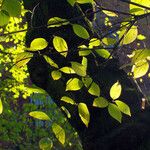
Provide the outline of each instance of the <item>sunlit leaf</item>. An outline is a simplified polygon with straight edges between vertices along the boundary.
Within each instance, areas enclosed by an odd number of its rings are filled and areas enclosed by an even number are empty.
[[[71,118],[71,115],[67,109],[63,106],[60,108],[64,111],[68,118]]]
[[[73,24],[72,27],[73,25],[73,30],[76,35],[84,39],[88,39],[90,37],[88,31],[82,26],[78,24]]]
[[[102,39],[102,41],[105,45],[109,46],[110,44],[110,46],[115,44],[116,43],[116,39],[114,38],[113,38],[106,37]]]
[[[117,17],[119,16],[115,13],[111,11],[103,10],[103,14],[104,12],[107,16],[112,17]]]
[[[101,108],[103,108],[107,107],[109,103],[108,104],[108,100],[107,100],[103,97],[97,97],[99,98],[95,98],[93,104],[93,106]]]
[[[125,103],[119,100],[115,100],[115,102],[117,105],[120,111],[125,114],[131,116],[131,114],[129,106]]]
[[[30,86],[29,87],[25,87],[25,91],[30,91],[32,93],[39,93],[45,95],[47,95],[47,92],[44,90],[38,87],[34,87]]]
[[[80,90],[83,86],[83,85],[82,81],[77,78],[72,78],[68,80],[66,84],[66,91],[73,91]]]
[[[54,18],[50,18],[48,21],[48,25],[49,29],[51,27],[59,27],[63,25],[68,25],[69,23],[70,22],[66,19],[61,18],[57,17],[52,17]]]
[[[63,101],[70,104],[75,105],[76,104],[74,100],[72,98],[65,96],[64,96],[60,99]]]
[[[119,109],[115,104],[109,103],[108,107],[108,111],[110,115],[111,116],[115,119],[121,123],[122,119],[122,115],[120,110]]]
[[[41,111],[33,111],[29,113],[30,116],[37,119],[42,120],[50,120],[49,116],[43,112]]]
[[[51,139],[47,137],[42,138],[39,142],[39,145],[40,149],[45,150],[51,150],[52,146],[53,148],[53,143]]]
[[[42,50],[48,46],[48,42],[43,38],[37,38],[35,39],[31,42],[29,50],[31,51],[35,51]]]
[[[52,128],[52,130],[54,133],[59,142],[64,145],[65,141],[65,132],[63,128],[59,125],[55,123],[53,123]]]
[[[92,38],[89,43],[89,48],[91,48],[96,47],[101,45],[101,44],[100,40],[96,38]]]
[[[104,58],[109,59],[107,58],[112,58],[109,51],[105,49],[98,49],[96,50],[95,50],[98,55]]]
[[[59,68],[57,64],[49,57],[45,55],[44,56],[44,57],[48,64],[49,63],[52,67]]]
[[[77,75],[82,76],[86,76],[86,66],[83,65],[77,62],[71,62],[71,65],[73,69],[76,73]]]
[[[83,82],[85,87],[89,88],[90,84],[91,85],[93,80],[91,79],[93,78],[87,77],[83,77],[82,79],[82,83]]]
[[[2,9],[7,11],[8,12],[10,16],[15,17],[19,17],[21,14],[21,4],[19,0],[3,0],[2,7]]]
[[[51,72],[51,77],[52,75],[53,80],[58,80],[62,77],[62,73],[60,71],[56,70],[55,70]]]
[[[81,4],[89,3],[93,3],[93,0],[74,0],[77,2]]]
[[[98,96],[100,96],[100,89],[99,85],[94,82],[93,81],[88,90],[88,91],[91,95]]]
[[[86,56],[90,54],[91,52],[91,50],[88,50],[87,46],[83,45],[82,45],[78,47],[79,55],[80,56]]]
[[[1,98],[0,100],[0,114],[2,114],[3,110],[3,106]]]
[[[53,39],[53,45],[56,50],[63,56],[66,57],[68,52],[68,46],[65,40],[62,38],[58,36],[55,36]]]
[[[87,105],[84,103],[79,103],[78,108],[79,115],[81,119],[86,126],[87,128],[90,120],[90,115]]]
[[[141,34],[140,33],[137,37],[137,39],[142,41],[146,39],[146,36],[145,36]]]
[[[110,97],[114,100],[118,98],[119,97],[120,97],[122,89],[121,85],[117,80],[117,82],[113,84],[110,90]]]
[[[10,18],[8,12],[7,12],[4,10],[0,10],[0,26],[2,26],[8,24]]]
[[[74,74],[76,72],[70,67],[63,67],[59,69],[61,70],[60,71],[64,72],[62,73],[70,74]]]

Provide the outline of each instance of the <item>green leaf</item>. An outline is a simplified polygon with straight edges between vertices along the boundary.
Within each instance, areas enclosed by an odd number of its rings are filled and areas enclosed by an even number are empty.
[[[110,46],[115,44],[116,43],[116,39],[112,38],[111,38],[106,37],[102,39],[102,41],[105,45]]]
[[[76,1],[77,0],[67,0],[67,1],[71,6],[75,6],[74,5]]]
[[[92,38],[89,43],[89,48],[92,48],[100,46],[101,44],[100,40],[96,38]]]
[[[32,93],[39,93],[45,95],[47,95],[47,92],[44,90],[38,87],[34,87],[30,86],[29,87],[25,87],[25,91],[28,91],[26,92],[30,91]]]
[[[42,138],[39,142],[39,145],[40,149],[45,150],[51,150],[52,146],[53,148],[53,143],[51,139],[47,137]]]
[[[48,25],[47,23],[48,27],[48,28],[53,27],[59,27],[63,25],[68,25],[69,23],[70,22],[66,19],[61,18],[57,17],[52,17],[54,18],[50,18],[48,21]]]
[[[3,106],[1,98],[0,100],[0,114],[2,114],[3,110]]]
[[[20,68],[21,67],[25,66],[30,60],[33,56],[33,54],[28,52],[21,52],[23,53],[18,53],[15,61],[15,65]]]
[[[115,100],[115,102],[117,105],[120,111],[125,114],[131,116],[131,114],[129,106],[125,103],[121,101],[117,100]]]
[[[1,10],[0,13],[0,26],[3,26],[9,23],[10,16],[9,16],[8,12],[4,11],[6,10]]]
[[[148,72],[149,68],[149,63],[145,60],[141,61],[140,61],[134,65],[133,66],[132,68],[133,76],[135,79],[138,78],[142,77],[143,76]]]
[[[86,29],[82,26],[78,24],[73,24],[72,27],[73,25],[73,30],[76,35],[84,39],[88,39],[90,37],[89,34]]]
[[[93,3],[93,0],[76,0],[77,3],[84,4],[89,3]]]
[[[99,85],[94,82],[93,81],[88,90],[88,91],[91,95],[98,96],[100,96],[100,89]]]
[[[20,4],[19,0],[3,0],[2,7],[1,9],[7,11],[8,12],[10,16],[15,17],[19,17],[21,14],[21,2]]]
[[[89,88],[89,87],[92,83],[93,79],[92,81],[92,78],[88,77],[83,77],[82,80],[83,84],[84,82],[85,87]]]
[[[65,141],[65,132],[63,128],[57,124],[55,123],[53,123],[52,128],[52,130],[54,133],[59,142],[64,145]]]
[[[72,68],[68,67],[64,67],[59,70],[63,72],[63,73],[70,74],[75,74],[75,72]]]
[[[110,17],[117,17],[119,16],[115,13],[111,11],[103,10],[103,13]]]
[[[138,33],[138,31],[137,26],[132,26],[130,30],[126,33],[127,29],[123,29],[120,33],[119,35],[119,39],[123,36],[124,36],[121,42],[121,44],[126,45],[131,43],[136,40]]]
[[[106,59],[111,58],[112,58],[111,55],[109,51],[104,49],[98,49],[96,50],[95,50],[98,55]]]
[[[81,82],[78,78],[72,78],[68,80],[66,84],[66,91],[73,91],[80,90],[83,86],[82,80]]]
[[[74,100],[72,98],[65,96],[64,96],[60,99],[63,101],[70,104],[75,105],[76,104]]]
[[[89,50],[88,50],[87,46],[83,45],[82,45],[78,47],[79,55],[80,56],[86,56],[88,55],[93,51]]]
[[[137,39],[142,41],[146,39],[146,37],[144,35],[140,34],[137,36]]]
[[[103,108],[107,107],[109,103],[108,102],[104,97],[97,97],[99,98],[95,98],[93,104],[93,106],[101,108]]]
[[[79,103],[78,108],[79,115],[81,119],[86,126],[87,128],[90,120],[90,114],[86,104],[84,103]]]
[[[61,108],[66,114],[68,118],[71,118],[71,115],[67,109],[63,106]]]
[[[30,116],[37,119],[42,120],[50,120],[49,116],[43,112],[41,111],[33,111],[29,113]]]
[[[83,65],[77,62],[71,62],[71,65],[73,69],[76,73],[77,75],[85,77],[83,76],[86,76],[86,66]]]
[[[68,46],[66,42],[63,38],[56,36],[53,38],[53,45],[57,52],[58,51],[62,56],[66,57],[68,52]]]
[[[110,90],[110,97],[114,100],[118,98],[119,97],[120,97],[122,90],[121,84],[117,81],[117,82],[113,84]]]
[[[51,72],[51,77],[52,75],[53,80],[58,80],[62,77],[62,73],[60,71],[56,70],[55,70]]]
[[[37,38],[35,39],[31,42],[29,50],[31,51],[35,51],[42,50],[48,46],[48,42],[43,38]]]
[[[110,115],[111,116],[115,119],[121,123],[122,119],[122,115],[120,110],[119,109],[115,104],[109,103],[108,107],[108,111]]]
[[[57,64],[49,57],[45,55],[44,56],[44,57],[48,64],[49,63],[52,67],[59,68]]]

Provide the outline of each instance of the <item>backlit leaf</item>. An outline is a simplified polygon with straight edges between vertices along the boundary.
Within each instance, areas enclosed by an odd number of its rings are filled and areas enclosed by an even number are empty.
[[[59,69],[61,70],[60,71],[64,72],[62,73],[70,74],[74,74],[76,72],[70,67],[63,67]]]
[[[82,81],[77,78],[72,78],[68,80],[66,84],[66,91],[73,91],[80,90],[83,86],[83,85]]]
[[[42,120],[50,120],[49,116],[43,112],[41,111],[33,111],[29,113],[30,116],[37,119]]]
[[[96,38],[92,38],[89,43],[89,48],[91,48],[96,47],[101,45],[101,44],[100,40]]]
[[[87,46],[83,45],[82,45],[78,47],[79,55],[80,56],[86,56],[90,54],[91,52],[91,50],[88,50]]]
[[[84,103],[79,103],[78,108],[79,115],[81,119],[86,126],[87,128],[90,120],[90,114],[86,104]]]
[[[107,16],[112,17],[117,17],[119,16],[115,13],[111,11],[103,10],[103,14],[104,12]]]
[[[125,103],[121,101],[117,100],[115,100],[115,102],[117,105],[120,111],[125,114],[131,116],[131,114],[129,106]]]
[[[9,12],[7,12],[4,10],[0,10],[0,26],[2,26],[8,24],[10,17],[8,13]]]
[[[52,75],[53,80],[59,80],[62,76],[61,72],[57,70],[55,70],[51,72],[51,77]]]
[[[67,109],[63,106],[61,108],[66,114],[68,118],[71,118],[71,115]]]
[[[49,63],[52,67],[59,68],[57,64],[49,57],[45,55],[44,56],[44,57],[48,64]]]
[[[109,103],[108,107],[108,111],[110,115],[111,116],[115,119],[121,123],[122,119],[122,115],[120,110],[119,109],[115,104]]]
[[[93,3],[93,0],[74,0],[77,2],[81,4],[89,3]]]
[[[90,84],[91,85],[93,80],[91,79],[93,78],[87,77],[83,77],[82,79],[82,83],[83,82],[85,87],[89,88]]]
[[[2,114],[3,110],[3,106],[1,98],[0,100],[0,114]]]
[[[51,139],[47,137],[42,138],[39,142],[39,145],[40,149],[45,150],[51,150],[52,146],[53,148],[53,143]]]
[[[59,125],[55,123],[53,123],[52,128],[52,130],[54,133],[59,142],[64,145],[65,141],[65,132],[63,128]]]
[[[72,98],[65,96],[64,96],[60,99],[63,101],[70,104],[75,105],[76,104],[74,100]]]
[[[100,96],[100,87],[98,86],[99,85],[94,82],[93,81],[88,90],[88,91],[91,95],[98,96]]]
[[[67,53],[68,49],[68,46],[65,40],[62,38],[58,36],[55,36],[53,39],[53,45],[56,50],[63,56],[66,57],[68,52]]]
[[[99,49],[95,50],[98,55],[106,59],[111,58],[113,57],[110,56],[110,52],[108,50],[102,49]]]
[[[118,98],[119,97],[120,97],[122,89],[121,85],[117,80],[117,82],[113,84],[110,90],[110,97],[114,100]]]
[[[101,108],[103,108],[107,107],[109,103],[108,102],[104,97],[97,97],[99,98],[95,98],[93,104],[93,106]]]

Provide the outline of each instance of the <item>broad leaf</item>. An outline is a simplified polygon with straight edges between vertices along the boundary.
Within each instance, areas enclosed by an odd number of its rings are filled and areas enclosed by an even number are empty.
[[[56,70],[55,70],[51,72],[51,77],[52,75],[53,80],[58,80],[62,77],[62,73],[60,71]]]
[[[2,114],[3,110],[3,106],[1,98],[0,100],[0,114]]]
[[[119,16],[115,13],[111,11],[103,10],[103,14],[104,12],[107,16],[112,17],[117,17]]]
[[[92,3],[93,3],[94,0],[74,0],[77,2],[81,4]]]
[[[9,12],[7,12],[4,10],[0,10],[0,26],[2,26],[8,24],[10,17],[8,13]]]
[[[90,120],[90,114],[86,104],[84,103],[79,103],[78,108],[79,115],[81,119],[86,126],[87,128]]]
[[[76,104],[74,100],[72,98],[65,96],[64,96],[60,99],[63,101],[70,104],[75,105]]]
[[[53,148],[53,143],[51,139],[47,137],[42,138],[39,142],[39,145],[40,149],[45,150],[51,150],[52,146]]]
[[[43,112],[41,111],[33,111],[29,113],[30,116],[37,119],[42,120],[50,120],[49,116]]]
[[[89,48],[97,47],[101,45],[101,44],[100,40],[96,38],[92,38],[89,43]]]
[[[115,119],[121,123],[122,117],[121,111],[119,109],[115,104],[109,103],[108,107],[108,111],[111,116]]]
[[[45,55],[44,56],[44,57],[48,64],[49,63],[52,67],[59,68],[57,64],[49,57]]]
[[[95,50],[98,55],[106,59],[111,58],[112,58],[109,51],[105,49],[99,49]]]
[[[88,39],[90,37],[88,31],[82,26],[78,24],[73,24],[72,27],[73,25],[73,30],[76,35],[84,39]]]
[[[83,85],[82,81],[77,78],[72,78],[68,80],[66,84],[66,91],[73,91],[80,90],[83,86]]]
[[[103,97],[97,97],[99,98],[95,98],[93,104],[93,106],[101,108],[103,108],[107,107],[109,103],[108,104],[108,100],[107,100]]]
[[[59,142],[64,145],[65,141],[65,132],[63,128],[57,124],[55,123],[53,123],[52,128],[52,130],[54,133]]]
[[[85,87],[89,88],[92,83],[93,79],[92,81],[92,78],[88,77],[84,77],[82,78],[82,82],[83,82]]]
[[[88,89],[88,92],[92,95],[96,96],[100,96],[100,89],[99,85],[94,82],[92,82],[92,83]]]
[[[125,103],[119,100],[115,100],[115,102],[117,105],[120,111],[125,114],[131,116],[131,114],[129,106]]]
[[[89,50],[88,50],[87,46],[83,45],[82,45],[78,47],[79,55],[80,56],[86,56],[88,55],[93,51]]]
[[[119,97],[120,97],[122,89],[121,85],[117,80],[117,82],[113,84],[110,90],[110,97],[114,100],[118,98]]]
[[[53,39],[53,45],[56,50],[63,56],[66,57],[68,52],[68,46],[65,40],[62,38],[58,36],[55,36]]]
[[[62,73],[71,74],[75,74],[75,71],[70,67],[62,67],[64,68],[60,68],[60,71],[64,72]]]

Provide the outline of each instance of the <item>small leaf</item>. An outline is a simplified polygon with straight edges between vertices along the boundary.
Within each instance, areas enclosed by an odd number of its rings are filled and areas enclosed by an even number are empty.
[[[73,30],[76,35],[84,39],[88,39],[90,37],[89,34],[86,29],[82,26],[78,24],[73,24],[72,27],[73,25]]]
[[[79,115],[81,119],[86,126],[87,128],[90,120],[90,114],[86,104],[84,103],[79,103],[78,108]]]
[[[83,65],[77,62],[71,62],[71,65],[73,69],[76,73],[77,75],[82,76],[86,76],[86,66]]]
[[[88,55],[93,51],[89,50],[88,50],[87,46],[83,45],[82,45],[78,47],[79,55],[80,56],[86,56]]]
[[[63,72],[63,73],[70,74],[75,74],[75,71],[70,67],[64,67],[59,70]]]
[[[119,109],[115,104],[109,103],[108,107],[108,111],[111,116],[115,119],[121,123],[122,119],[122,115],[120,110]]]
[[[99,85],[94,82],[93,81],[88,91],[91,95],[98,96],[100,96],[100,87],[98,86]]]
[[[82,80],[81,82],[80,80],[76,78],[72,78],[68,80],[66,84],[66,91],[73,91],[80,90],[83,86]]]
[[[89,3],[93,3],[93,0],[76,0],[77,3],[84,4]]]
[[[49,57],[45,55],[44,56],[44,57],[48,64],[49,63],[52,67],[59,68],[57,64]]]
[[[103,10],[103,14],[104,12],[107,16],[112,17],[117,17],[119,16],[115,13],[111,11]]]
[[[76,104],[74,100],[72,98],[65,96],[64,96],[60,99],[63,101],[70,104],[75,105]]]
[[[68,46],[66,42],[63,38],[56,36],[53,38],[53,45],[57,52],[58,51],[62,56],[66,57],[68,52]]]
[[[33,111],[29,113],[30,116],[37,119],[42,120],[50,120],[49,116],[43,112],[39,111]]]
[[[57,70],[55,70],[51,72],[51,77],[52,75],[53,80],[59,80],[62,76],[61,72]]]
[[[31,42],[29,50],[31,51],[35,51],[42,50],[48,46],[48,42],[43,38],[37,38],[35,39]]]
[[[102,39],[102,41],[105,45],[110,46],[115,44],[116,43],[116,39],[107,37],[106,37]]]
[[[129,106],[125,103],[121,101],[117,100],[115,100],[115,102],[117,105],[120,111],[125,114],[131,116],[131,114]]]
[[[53,27],[59,27],[63,25],[68,25],[69,23],[70,22],[66,19],[61,18],[57,17],[53,17],[54,18],[50,18],[48,21],[48,28]]]
[[[140,34],[137,36],[137,39],[142,41],[146,39],[146,37],[144,35]]]
[[[57,124],[55,123],[53,123],[52,128],[52,130],[54,133],[59,142],[64,145],[65,141],[65,132],[63,128]]]
[[[106,59],[111,58],[112,58],[109,51],[104,49],[99,49],[95,50],[98,55]]]
[[[92,38],[89,43],[89,48],[97,47],[101,45],[101,44],[100,40],[96,38]]]
[[[7,12],[4,10],[0,10],[0,26],[3,26],[9,23],[10,16],[9,16],[8,12]]]
[[[68,118],[71,118],[71,115],[67,109],[63,106],[61,108],[66,114]]]
[[[85,87],[89,88],[90,84],[91,85],[93,80],[91,79],[93,78],[87,77],[83,77],[82,79],[82,83],[83,82]]]
[[[107,107],[109,103],[108,102],[105,98],[101,97],[97,97],[99,98],[95,98],[93,104],[93,106],[101,108],[103,108]]]
[[[67,1],[71,6],[75,6],[74,5],[76,1],[77,0],[67,0]]]
[[[121,85],[117,80],[117,82],[113,84],[110,90],[110,97],[114,100],[118,98],[119,97],[120,97],[122,89]]]
[[[53,147],[53,143],[51,139],[47,137],[42,138],[39,142],[39,145],[40,149],[45,150],[49,150]]]
[[[3,110],[3,106],[1,98],[0,100],[0,114],[2,114]]]
[[[15,65],[20,68],[21,67],[25,66],[30,60],[33,56],[33,54],[28,52],[21,52],[23,53],[18,53],[15,61]]]

